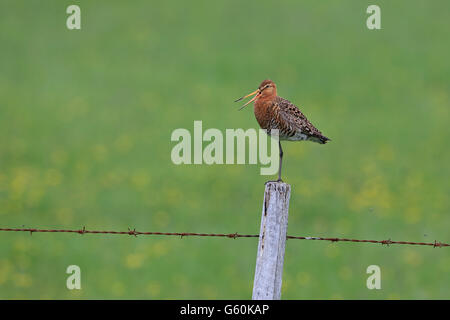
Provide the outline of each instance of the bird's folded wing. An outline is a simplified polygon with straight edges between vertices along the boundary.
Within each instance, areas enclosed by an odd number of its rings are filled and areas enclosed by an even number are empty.
[[[282,121],[288,124],[292,128],[300,131],[301,133],[312,136],[322,137],[322,133],[316,128],[312,125],[306,117],[294,104],[287,100],[282,98],[278,97],[276,104],[279,109],[279,114]]]

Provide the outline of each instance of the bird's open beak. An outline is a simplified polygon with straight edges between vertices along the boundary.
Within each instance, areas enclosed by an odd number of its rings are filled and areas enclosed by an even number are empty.
[[[254,95],[256,94],[256,96],[254,97],[249,101],[242,106],[239,110],[243,109],[246,106],[258,98],[260,94],[260,90],[258,89],[253,92],[234,101],[236,102],[240,101],[244,99]]]

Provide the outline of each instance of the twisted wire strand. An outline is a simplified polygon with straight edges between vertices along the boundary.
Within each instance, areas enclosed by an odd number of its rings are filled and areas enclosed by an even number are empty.
[[[128,229],[128,231],[93,230],[88,230],[84,227],[81,229],[47,229],[25,228],[0,228],[0,232],[28,232],[31,234],[40,232],[41,233],[67,233],[90,234],[101,234],[124,235],[129,235],[133,236],[144,235],[173,236],[186,237],[190,236],[201,237],[223,237],[235,239],[240,238],[259,238],[259,235],[255,234],[247,234],[231,233],[227,234],[223,233],[203,233],[181,232],[183,233],[175,232],[144,232],[136,231],[136,229]],[[320,241],[341,242],[368,243],[382,244],[388,246],[392,244],[440,247],[449,247],[450,244],[436,241],[432,242],[415,242],[405,241],[379,240],[356,239],[342,238],[320,237],[290,236],[288,234],[287,239],[304,240],[315,240]]]

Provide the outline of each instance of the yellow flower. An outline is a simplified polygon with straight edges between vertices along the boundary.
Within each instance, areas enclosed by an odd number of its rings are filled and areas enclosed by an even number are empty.
[[[126,256],[125,265],[126,263],[127,268],[132,269],[136,269],[142,267],[144,259],[145,258],[144,255],[136,253],[133,253]]]

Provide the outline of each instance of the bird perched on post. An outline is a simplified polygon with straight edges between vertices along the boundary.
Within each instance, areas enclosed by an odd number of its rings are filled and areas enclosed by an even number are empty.
[[[236,100],[236,102],[249,97],[255,95],[252,99],[242,106],[239,110],[243,109],[247,105],[254,101],[254,113],[257,121],[262,129],[267,130],[268,135],[272,129],[279,129],[279,154],[280,160],[278,174],[278,182],[282,181],[281,176],[282,161],[283,153],[280,140],[297,141],[311,141],[323,144],[330,140],[325,136],[315,127],[311,124],[303,113],[293,104],[289,101],[277,95],[277,89],[275,83],[270,80],[264,80],[255,91]]]

